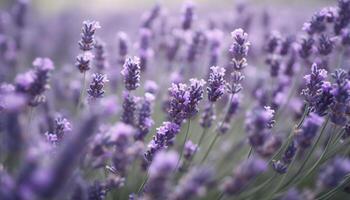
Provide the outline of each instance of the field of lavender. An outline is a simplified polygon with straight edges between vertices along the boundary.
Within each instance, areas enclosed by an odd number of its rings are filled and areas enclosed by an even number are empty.
[[[183,2],[182,7],[168,9],[162,2],[136,12],[95,15],[68,9],[44,17],[38,10],[38,1],[19,0],[9,1],[0,4],[0,200],[112,200],[116,199],[143,200],[188,200],[192,199],[215,200],[347,200],[350,196],[350,0],[329,1],[327,5],[312,4],[304,7],[262,5],[242,1],[220,10],[210,9],[199,2]]]

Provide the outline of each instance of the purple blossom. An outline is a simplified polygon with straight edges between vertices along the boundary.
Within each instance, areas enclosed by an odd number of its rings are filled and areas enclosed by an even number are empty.
[[[184,148],[184,155],[185,159],[189,160],[192,159],[192,158],[197,151],[198,149],[198,145],[194,144],[191,140],[187,140],[189,141],[186,141]]]
[[[186,2],[184,5],[183,9],[182,24],[182,29],[185,30],[189,30],[191,28],[192,24],[196,17],[194,13],[195,5],[193,2]]]
[[[300,131],[296,133],[295,138],[297,144],[300,148],[304,149],[309,148],[313,141],[313,139],[316,135],[319,128],[323,122],[323,118],[317,115],[318,114],[311,113],[306,119]]]
[[[335,187],[339,184],[340,184],[343,179],[350,173],[350,161],[348,158],[340,157],[336,157],[330,161],[327,165],[322,168],[319,174],[318,180],[318,184],[323,187],[326,188],[331,188]]]
[[[134,90],[140,86],[140,69],[141,71],[140,65],[140,61],[138,57],[133,57],[135,58],[127,58],[124,64],[123,69],[121,72],[122,76],[123,74],[125,87],[128,91]]]
[[[212,126],[212,122],[215,120],[215,116],[214,111],[213,104],[210,104],[210,103],[206,105],[201,118],[200,121],[200,125],[204,128],[208,128]]]
[[[93,74],[91,83],[87,92],[88,93],[90,98],[93,99],[102,98],[106,92],[104,91],[105,83],[109,81],[108,80],[106,76],[106,75],[96,73],[94,74]]]
[[[318,44],[318,51],[321,55],[325,56],[330,54],[332,51],[334,46],[334,42],[333,41],[328,35],[322,34],[319,39]]]
[[[149,168],[149,178],[146,184],[145,188],[144,197],[147,199],[153,199],[158,200],[162,199],[167,198],[169,190],[170,190],[170,177],[172,173],[175,169],[177,164],[178,158],[178,157],[177,153],[172,151],[168,152],[166,152],[162,151],[157,154]]]
[[[123,111],[121,119],[125,124],[133,125],[135,124],[136,114],[137,101],[138,99],[130,94],[131,93],[124,92],[123,95],[124,100],[123,101]]]
[[[250,43],[248,40],[248,34],[243,31],[243,29],[235,29],[231,34],[232,40],[233,38],[233,43],[230,48],[230,51],[232,55],[232,58],[237,62],[239,62],[234,65],[234,68],[239,70],[244,68],[246,66],[244,65],[240,65],[239,61],[240,62],[247,56],[250,44]]]
[[[159,151],[165,149],[169,146],[173,144],[175,136],[180,132],[180,127],[178,124],[170,122],[163,122],[163,125],[158,128],[156,133],[153,137],[153,138],[148,145],[148,149],[146,153],[145,154],[145,159],[149,162],[153,160],[154,155]]]
[[[129,47],[129,40],[127,34],[123,32],[119,32],[118,35],[118,63],[122,65],[125,63],[125,60],[128,53]]]
[[[225,92],[225,88],[226,82],[224,79],[225,73],[225,69],[220,67],[214,66],[213,65],[210,69],[210,72],[208,82],[207,90],[208,96],[208,100],[211,102],[215,102],[223,96]]]
[[[94,55],[90,52],[85,52],[81,54],[80,54],[77,56],[75,65],[79,70],[82,74],[83,73],[87,71],[90,70],[91,66],[91,63],[94,57]]]
[[[349,98],[350,84],[345,71],[341,69],[337,69],[332,75],[332,77],[335,81],[335,83],[332,87],[331,93],[333,96],[334,100],[331,106],[330,107],[331,111],[331,115],[330,118],[333,123],[343,126],[346,122],[346,112],[347,106],[349,102]]]
[[[243,190],[249,183],[251,181],[260,174],[264,172],[268,169],[267,164],[264,160],[257,158],[252,158],[242,163],[234,170],[233,175],[232,177],[228,177],[224,182],[221,188],[226,194],[233,195],[237,194]]]
[[[190,98],[190,93],[188,89],[186,84],[178,83],[180,84],[174,84],[174,82],[170,88],[169,87],[170,101],[169,116],[172,121],[178,124],[181,124],[184,119],[188,116],[187,108],[188,108],[191,101]]]
[[[299,56],[304,59],[308,59],[312,54],[314,51],[314,46],[315,40],[311,37],[305,37],[307,38],[302,38],[300,44],[299,42],[298,50]]]
[[[135,139],[139,140],[143,140],[148,133],[149,133],[150,129],[154,123],[151,117],[152,111],[152,104],[155,98],[151,93],[146,93],[144,98],[143,98],[139,109],[137,123],[138,131],[136,135],[135,134]]]
[[[93,21],[84,21],[83,24],[81,36],[81,40],[79,42],[79,46],[82,51],[89,51],[93,49],[95,42],[95,33],[97,29],[101,28],[99,24],[99,22]]]
[[[99,39],[96,43],[95,46],[95,54],[94,58],[95,60],[95,64],[97,68],[100,72],[108,68],[109,66],[109,64],[106,57],[107,57],[106,50],[106,45],[103,41]]]
[[[314,63],[311,68],[311,73],[305,76],[304,77],[304,78],[306,82],[306,88],[302,90],[302,94],[305,98],[306,102],[312,107],[315,107],[320,95],[322,91],[322,87],[324,82],[327,77],[327,71],[323,69],[320,69],[317,64]]]
[[[142,71],[146,70],[147,66],[148,60],[153,54],[153,52],[151,48],[150,49],[150,44],[151,36],[152,34],[150,30],[146,28],[142,28],[140,31],[140,42],[139,47],[140,63],[140,67]]]
[[[201,167],[203,168],[195,168],[193,169],[189,172],[180,180],[178,185],[175,188],[173,194],[171,194],[169,199],[172,200],[182,200],[191,199],[197,197],[203,197],[206,193],[206,188],[212,183],[213,175],[213,171],[208,168],[207,168]]]
[[[186,118],[190,118],[192,117],[199,112],[198,103],[203,99],[204,91],[203,87],[206,82],[203,80],[194,79],[190,79],[190,85],[188,89],[189,93],[189,102],[185,109],[187,113],[185,114],[187,115]]]

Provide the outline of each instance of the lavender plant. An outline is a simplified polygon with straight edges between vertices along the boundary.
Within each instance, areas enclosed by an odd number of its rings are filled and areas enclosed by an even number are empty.
[[[39,2],[19,0],[10,5],[10,1],[0,2],[0,200],[34,200],[67,199],[81,200],[138,199],[142,200],[237,199],[285,200],[296,199],[348,199],[350,184],[350,67],[350,0],[339,0],[336,5],[326,1],[327,7],[319,9],[303,4],[299,5],[306,14],[295,11],[293,7],[269,5],[269,10],[260,4],[237,3],[234,10],[222,8],[218,13],[215,7],[207,7],[201,3],[185,2],[181,9],[168,9],[160,2],[145,12],[111,15],[107,12],[91,14],[78,9],[54,12],[49,18],[39,11],[43,5]],[[95,16],[100,22],[87,20],[83,22],[79,39],[79,25],[85,16]]]

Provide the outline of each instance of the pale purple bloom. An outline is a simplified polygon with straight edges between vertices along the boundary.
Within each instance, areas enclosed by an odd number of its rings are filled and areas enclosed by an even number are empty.
[[[122,76],[123,74],[125,87],[129,91],[137,89],[140,85],[140,69],[141,71],[140,65],[140,61],[138,57],[130,58],[131,57],[127,58],[124,64],[123,69],[121,72]]]
[[[211,66],[209,76],[207,90],[208,96],[208,100],[212,102],[215,102],[223,96],[225,92],[225,88],[226,82],[224,78],[225,74],[225,69],[217,66]]]
[[[311,113],[305,120],[305,121],[300,131],[296,133],[295,138],[297,144],[299,148],[305,149],[311,146],[312,143],[314,138],[316,135],[319,128],[323,122],[324,121],[322,117],[318,116],[317,114]]]
[[[345,177],[349,175],[350,171],[350,161],[348,158],[342,157],[335,157],[335,158],[329,161],[329,163],[320,170],[318,180],[318,184],[323,187],[328,188],[332,188],[338,186]]]
[[[93,74],[91,83],[90,84],[88,91],[87,89],[87,94],[88,92],[90,98],[93,99],[101,98],[103,97],[105,93],[104,89],[106,81],[107,83],[108,81],[107,76],[102,74],[94,73],[96,74]]]
[[[79,46],[82,51],[89,51],[93,49],[95,42],[95,33],[97,29],[101,28],[98,21],[84,21],[83,24],[81,36],[81,40],[79,42]]]

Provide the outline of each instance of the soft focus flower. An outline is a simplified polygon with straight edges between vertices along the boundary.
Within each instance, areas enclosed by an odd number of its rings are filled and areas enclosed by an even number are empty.
[[[140,69],[141,71],[140,65],[140,61],[138,57],[133,57],[135,58],[127,58],[124,64],[123,69],[121,72],[122,76],[123,74],[125,87],[128,91],[134,90],[139,87],[140,83]]]

